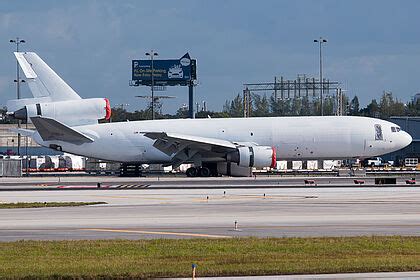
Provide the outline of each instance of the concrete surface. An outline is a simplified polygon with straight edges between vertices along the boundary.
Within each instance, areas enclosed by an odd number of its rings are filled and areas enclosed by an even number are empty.
[[[315,187],[319,188],[340,187],[355,187],[354,179],[360,179],[364,181],[363,187],[379,187],[374,184],[375,177],[318,177],[302,176],[298,177],[264,176],[259,176],[251,178],[232,178],[228,177],[206,178],[166,177],[128,178],[105,176],[100,177],[94,176],[77,176],[75,177],[39,177],[7,178],[0,178],[0,191],[25,190],[43,190],[96,189],[97,183],[101,183],[101,187],[105,189],[121,188],[124,189],[141,189],[145,188],[162,189],[221,189],[244,188],[290,188]],[[381,185],[384,186],[396,186],[407,187],[406,180],[412,177],[408,175],[403,176],[395,176],[397,179],[397,185]],[[315,185],[308,185],[303,181],[310,179],[315,181]],[[420,186],[419,182],[417,184],[410,187]]]
[[[119,238],[137,239],[148,238],[189,238],[196,237],[229,238],[237,236],[273,236],[277,237],[290,236],[344,236],[367,235],[420,235],[420,188],[407,187],[365,188],[361,187],[345,188],[282,188],[236,189],[148,189],[69,190],[65,192],[55,191],[0,191],[0,202],[89,201],[105,201],[109,205],[102,205],[67,208],[11,209],[0,209],[0,241],[8,241],[24,239],[50,240],[65,239],[96,239]],[[234,221],[238,222],[238,230],[234,230]]]

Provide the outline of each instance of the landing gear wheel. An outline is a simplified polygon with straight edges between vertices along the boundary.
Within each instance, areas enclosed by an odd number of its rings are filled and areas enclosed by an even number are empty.
[[[198,172],[197,169],[198,168],[192,167],[191,167],[187,169],[186,172],[187,177],[196,177]]]
[[[205,167],[201,167],[199,170],[199,172],[198,172],[200,177],[209,177],[211,174],[211,172],[209,168]]]

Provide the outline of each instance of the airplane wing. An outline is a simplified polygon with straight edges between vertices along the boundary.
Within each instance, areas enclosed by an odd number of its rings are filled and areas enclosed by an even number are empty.
[[[179,165],[192,158],[198,153],[219,153],[224,154],[233,151],[237,148],[237,145],[229,141],[214,138],[210,138],[195,136],[172,133],[158,132],[143,132],[144,136],[156,141],[152,144],[156,148],[169,156],[174,155],[174,161],[175,165]]]
[[[32,117],[31,120],[41,137],[45,141],[54,141],[54,140],[72,143],[78,145],[85,143],[90,143],[94,141],[93,139],[56,120],[50,118],[42,117]]]
[[[173,133],[157,132],[145,132],[143,135],[153,140],[156,140],[153,146],[168,155],[171,155],[186,147],[203,149],[209,151],[213,149],[220,150],[232,150],[232,151],[236,149],[236,145],[229,141],[218,139],[212,138],[208,138],[196,136],[185,135]]]

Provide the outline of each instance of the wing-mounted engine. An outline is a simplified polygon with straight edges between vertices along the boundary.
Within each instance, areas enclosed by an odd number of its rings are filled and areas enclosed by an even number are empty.
[[[238,166],[245,167],[255,167],[259,168],[268,167],[276,167],[276,151],[274,147],[264,146],[242,146],[237,148],[234,152],[228,154],[227,162],[234,162],[238,164]]]
[[[232,152],[227,155],[227,162],[217,162],[217,172],[220,174],[232,176],[237,176],[241,177],[246,176],[252,176],[252,167],[260,168],[269,167],[273,168],[276,167],[276,150],[274,147],[264,146],[259,146],[252,145],[248,146],[241,146],[237,147],[236,151]]]
[[[14,117],[14,118],[31,122],[31,117],[45,117],[57,120],[67,125],[72,126],[92,124],[98,123],[98,120],[104,119],[108,120],[111,115],[111,110],[109,100],[105,98],[93,98],[89,99],[84,99],[50,102],[43,102],[25,105],[24,107],[10,114]]]

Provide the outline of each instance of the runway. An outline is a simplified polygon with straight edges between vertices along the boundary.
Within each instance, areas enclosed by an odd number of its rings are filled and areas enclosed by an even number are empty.
[[[0,241],[11,241],[24,239],[41,240],[126,238],[126,239],[161,238],[228,238],[248,236],[269,237],[300,236],[345,236],[368,235],[420,235],[420,188],[412,187],[351,187],[341,188],[331,186],[327,188],[259,188],[217,189],[155,189],[151,188],[139,189],[93,189],[58,191],[0,191],[0,202],[105,201],[107,205],[88,206],[68,208],[10,209],[0,209]],[[237,229],[233,228],[237,221]]]

